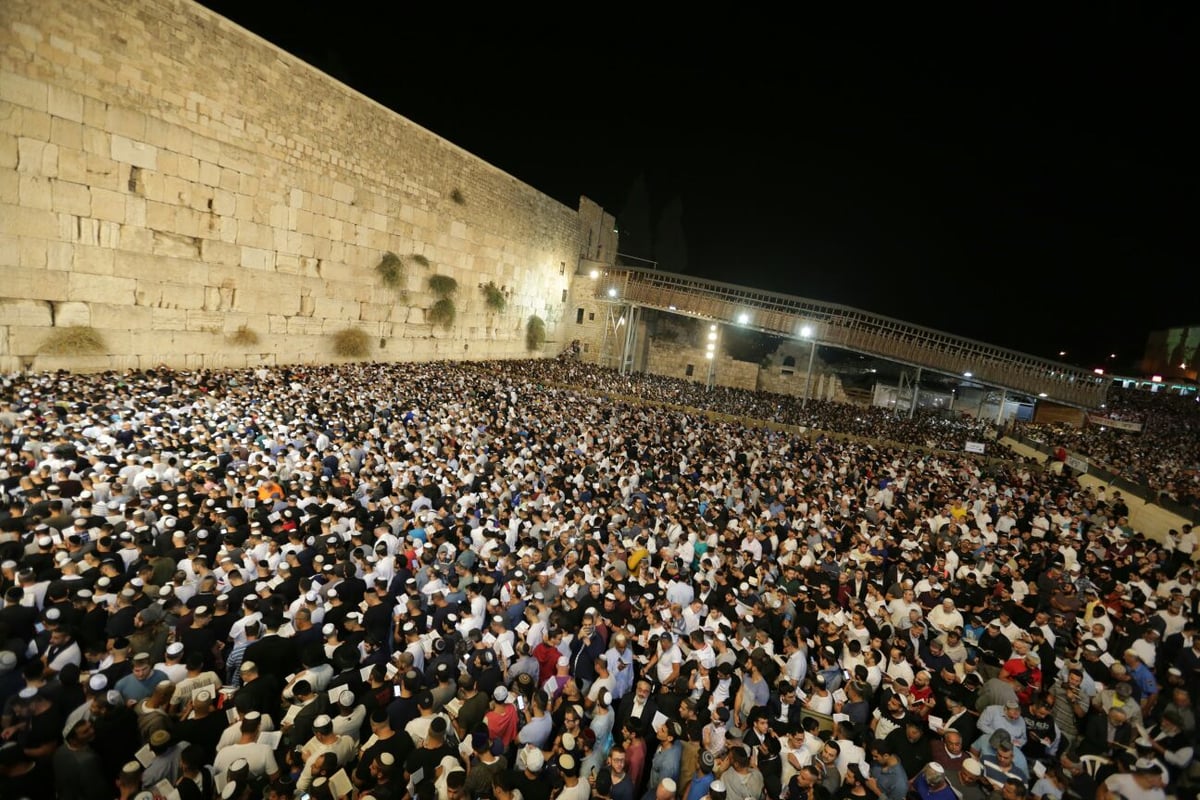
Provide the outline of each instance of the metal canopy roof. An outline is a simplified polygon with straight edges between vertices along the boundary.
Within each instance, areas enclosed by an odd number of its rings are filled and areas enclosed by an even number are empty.
[[[869,354],[907,365],[961,377],[969,372],[971,381],[1089,410],[1104,403],[1109,381],[1089,371],[849,307],[657,270],[617,267],[608,269],[595,283],[595,297],[600,300],[671,312]]]

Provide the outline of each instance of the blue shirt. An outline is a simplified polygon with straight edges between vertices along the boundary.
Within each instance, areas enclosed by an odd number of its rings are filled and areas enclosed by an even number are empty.
[[[125,700],[140,701],[150,696],[160,682],[169,680],[168,676],[157,669],[153,669],[146,679],[140,681],[131,673],[120,679],[114,687]]]
[[[903,766],[898,763],[890,767],[884,767],[878,764],[871,765],[870,776],[875,779],[881,792],[880,797],[884,800],[905,800],[908,792],[908,779]]]
[[[930,787],[923,770],[914,781],[913,789],[922,800],[958,800],[958,794],[948,781],[943,783],[941,787],[935,790]]]
[[[1138,666],[1129,672],[1135,691],[1135,698],[1140,701],[1147,697],[1157,694],[1159,689],[1156,679],[1150,669],[1143,663],[1139,663]]]
[[[710,785],[715,781],[712,773],[703,774],[697,773],[692,779],[687,795],[685,800],[701,800],[701,798],[708,794]]]
[[[658,750],[653,757],[648,783],[648,787],[657,787],[664,778],[671,778],[678,782],[681,765],[682,744],[677,740],[669,746]]]

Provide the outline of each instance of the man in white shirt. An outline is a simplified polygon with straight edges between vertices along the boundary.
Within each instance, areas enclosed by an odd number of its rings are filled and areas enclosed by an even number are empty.
[[[239,723],[240,735],[236,743],[218,747],[217,753],[213,763],[214,772],[218,775],[224,775],[236,765],[240,767],[243,761],[249,769],[250,775],[255,778],[273,780],[279,775],[279,769],[271,746],[257,742],[260,732],[260,718],[248,716]]]
[[[242,604],[243,616],[231,625],[229,636],[234,647],[245,642],[246,638],[245,627],[251,623],[258,623],[261,619],[261,614],[258,610],[259,599],[256,595],[250,594],[245,597]]]
[[[943,635],[954,629],[963,627],[964,623],[962,614],[956,609],[954,600],[948,597],[943,600],[941,604],[933,608],[928,615],[928,622]]]
[[[355,753],[354,741],[349,737],[335,733],[333,729],[332,720],[328,715],[323,714],[314,720],[312,739],[303,745],[302,752],[305,764],[296,784],[297,792],[304,793],[310,788],[312,780],[312,768],[317,757],[328,752],[334,753],[339,766],[345,765]]]

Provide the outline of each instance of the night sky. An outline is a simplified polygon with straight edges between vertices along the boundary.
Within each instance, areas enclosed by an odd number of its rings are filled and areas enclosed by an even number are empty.
[[[840,19],[795,13],[789,18],[719,8],[720,14],[657,21],[655,7],[574,6],[540,18],[517,6],[482,12],[462,6],[381,15],[369,4],[237,3],[210,1],[204,4],[572,208],[584,194],[617,215],[624,253],[660,260],[664,268],[850,306],[1030,353],[1085,366],[1127,370],[1141,356],[1149,330],[1200,323],[1195,239],[1183,233],[1197,212],[1195,92],[1191,16],[1119,3],[1079,4],[1060,17],[1034,4],[951,11],[930,17],[881,16],[865,5]]]

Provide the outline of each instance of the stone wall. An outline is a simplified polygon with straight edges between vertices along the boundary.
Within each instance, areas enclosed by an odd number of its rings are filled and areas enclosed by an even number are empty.
[[[705,349],[676,343],[651,340],[648,347],[645,372],[652,374],[707,384],[709,364]],[[715,359],[713,382],[717,385],[754,391],[758,373],[758,364],[735,360],[724,353],[718,352]]]
[[[211,367],[335,360],[330,335],[345,328],[358,328],[370,337],[369,359],[526,357],[524,330],[530,314],[540,315],[548,325],[547,355],[560,350],[565,301],[581,255],[616,251],[610,216],[585,200],[575,211],[357,93],[232,23],[186,0],[7,0],[0,4],[0,369],[95,369],[151,366]],[[449,330],[427,324],[426,315],[435,300],[426,283],[434,273],[457,279],[456,322]],[[74,325],[91,327],[103,338],[100,353],[47,355],[52,336]],[[405,263],[402,292],[385,286],[375,268],[389,251]],[[507,298],[503,313],[488,309],[481,286],[492,281]]]

